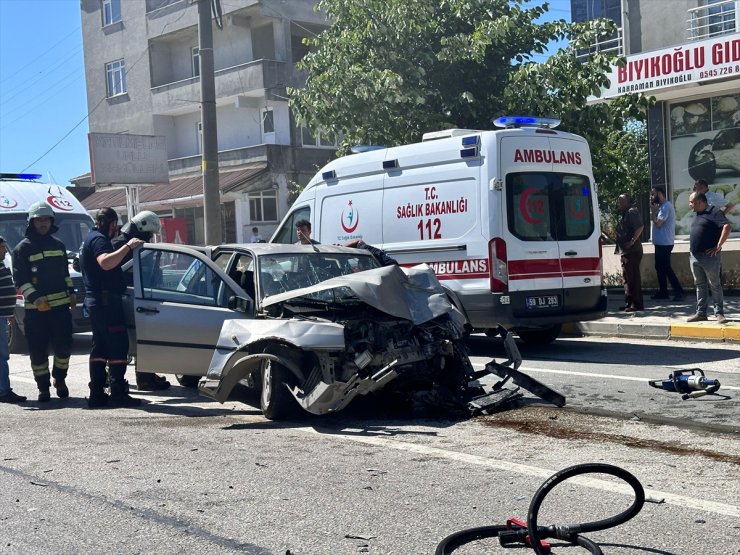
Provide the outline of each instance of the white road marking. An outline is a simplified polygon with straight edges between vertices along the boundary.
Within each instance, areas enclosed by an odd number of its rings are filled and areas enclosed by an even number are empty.
[[[524,367],[520,367],[519,370],[524,372],[557,374],[590,377],[602,378],[625,381],[647,382],[648,380],[642,377],[624,376],[609,374],[582,372],[578,372],[562,370]],[[723,385],[719,388],[722,390],[740,390],[740,387],[734,386],[727,386]],[[475,363],[474,366],[477,369],[483,369],[486,364]]]
[[[331,438],[342,439],[383,448],[387,448],[446,459],[464,463],[487,467],[541,478],[545,480],[557,472],[553,469],[549,469],[497,459],[489,458],[412,443],[399,441],[385,437],[367,437],[333,434]],[[666,503],[717,514],[740,518],[740,507],[734,505],[686,496],[650,489],[645,489],[646,498],[664,499]],[[627,485],[583,476],[579,476],[569,480],[582,486],[602,491],[616,492],[632,496],[632,489]],[[326,436],[313,428],[293,428],[294,430],[319,435]]]

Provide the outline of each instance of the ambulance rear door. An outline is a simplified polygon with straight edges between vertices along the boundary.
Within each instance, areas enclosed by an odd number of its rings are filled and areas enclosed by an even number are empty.
[[[508,273],[507,289],[511,295],[513,317],[533,320],[563,315],[572,311],[572,305],[579,302],[571,288],[575,286],[593,285],[597,287],[596,303],[600,292],[598,237],[594,236],[596,226],[590,162],[587,145],[583,140],[571,140],[551,130],[521,129],[501,137],[500,158],[505,200],[500,207]]]

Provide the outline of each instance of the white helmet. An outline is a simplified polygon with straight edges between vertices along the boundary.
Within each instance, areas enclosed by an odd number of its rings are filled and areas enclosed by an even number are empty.
[[[157,234],[161,232],[161,225],[159,217],[153,211],[143,211],[135,215],[131,220],[131,222],[136,225],[137,229],[141,232],[147,232]]]

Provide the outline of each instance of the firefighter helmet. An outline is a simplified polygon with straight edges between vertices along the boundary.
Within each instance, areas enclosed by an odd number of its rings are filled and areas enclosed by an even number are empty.
[[[141,232],[146,232],[156,234],[160,233],[161,229],[161,225],[159,217],[153,211],[143,211],[135,215],[131,220],[131,222],[136,225],[137,229]]]
[[[28,224],[35,218],[44,217],[49,217],[54,219],[55,215],[52,209],[46,202],[42,201],[38,201],[30,206],[28,210]]]

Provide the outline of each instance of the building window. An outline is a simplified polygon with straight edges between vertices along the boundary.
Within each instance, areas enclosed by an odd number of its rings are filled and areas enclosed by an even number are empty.
[[[102,4],[103,26],[107,26],[121,21],[121,0],[103,0]]]
[[[250,222],[276,222],[278,218],[277,213],[277,191],[273,190],[269,190],[250,193],[248,196],[250,211]]]
[[[192,69],[192,73],[193,77],[199,77],[200,73],[199,58],[199,48],[200,47],[196,46],[191,48]]]
[[[262,111],[262,129],[263,135],[274,134],[275,130],[274,117],[274,113],[272,108],[263,108]]]
[[[106,64],[107,92],[107,96],[111,97],[123,94],[127,92],[126,81],[125,63],[124,60],[119,60]]]
[[[332,148],[337,148],[337,142],[333,135],[323,132],[318,132],[315,137],[306,126],[301,126],[302,145],[305,147]]]

